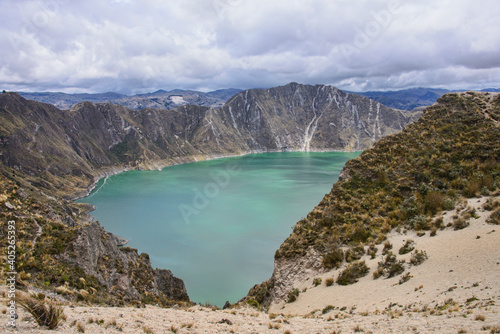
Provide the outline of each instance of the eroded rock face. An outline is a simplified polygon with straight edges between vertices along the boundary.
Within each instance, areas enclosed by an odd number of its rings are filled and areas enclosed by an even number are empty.
[[[155,278],[157,285],[158,291],[163,292],[167,296],[175,300],[184,300],[188,301],[189,299],[184,283],[181,279],[174,277],[170,270],[160,269],[155,269]]]
[[[61,256],[62,260],[72,266],[81,268],[86,275],[93,276],[113,294],[122,296],[126,300],[132,300],[137,299],[146,294],[158,295],[162,292],[168,299],[190,301],[182,280],[173,276],[169,270],[154,270],[151,266],[149,256],[144,253],[138,255],[137,250],[127,247],[117,247],[119,239],[104,230],[98,222],[92,222],[77,230],[77,236],[70,247]]]
[[[275,268],[271,280],[273,288],[270,295],[270,299],[274,302],[279,302],[285,299],[288,293],[294,286],[303,281],[318,274],[322,273],[326,270],[322,266],[322,254],[310,247],[305,256],[298,256],[291,259],[283,258],[275,260]]]

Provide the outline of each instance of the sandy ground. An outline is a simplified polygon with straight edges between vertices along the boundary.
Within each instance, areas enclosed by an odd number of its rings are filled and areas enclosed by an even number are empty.
[[[389,238],[395,254],[408,238],[414,241],[417,249],[427,251],[428,259],[419,266],[406,266],[411,277],[409,281],[399,285],[401,275],[390,279],[373,279],[372,273],[381,259],[381,245],[376,259],[364,258],[371,270],[369,275],[350,286],[333,285],[328,287],[324,284],[325,279],[338,276],[338,271],[332,271],[310,279],[297,288],[302,290],[296,302],[273,305],[268,314],[247,306],[225,310],[213,310],[199,305],[186,309],[166,309],[150,306],[143,308],[126,307],[122,308],[80,306],[75,304],[64,306],[65,320],[53,331],[38,327],[31,316],[22,310],[18,311],[17,329],[10,331],[2,324],[1,330],[6,333],[152,333],[352,333],[356,332],[373,333],[500,333],[500,226],[486,224],[485,220],[490,213],[482,210],[481,206],[486,199],[470,199],[467,205],[476,207],[479,218],[472,219],[469,227],[456,231],[452,229],[438,230],[437,235],[432,237],[428,233],[419,237],[413,231],[406,234],[390,233]],[[443,215],[446,224],[456,212],[451,210]],[[312,279],[321,277],[323,283],[315,287]],[[410,254],[397,257],[409,259]],[[2,293],[2,305],[7,301]]]

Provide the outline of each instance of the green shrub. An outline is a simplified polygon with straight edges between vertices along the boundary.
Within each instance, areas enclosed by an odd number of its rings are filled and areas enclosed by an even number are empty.
[[[449,211],[455,209],[456,203],[456,201],[450,198],[446,198],[443,202],[443,206],[442,209],[446,211]]]
[[[337,279],[337,283],[341,285],[348,285],[356,283],[358,279],[367,275],[369,271],[369,269],[364,261],[356,261],[349,264],[339,275]]]
[[[482,184],[483,183],[479,180],[474,180],[469,182],[464,190],[464,195],[469,198],[478,196],[480,192]]]
[[[465,218],[461,217],[456,218],[458,219],[454,219],[453,226],[454,230],[460,230],[465,228],[469,226],[469,223]]]
[[[389,278],[393,277],[400,274],[404,271],[404,260],[398,261],[395,254],[389,251],[384,259],[378,263],[377,271],[373,274],[374,280],[382,276]]]
[[[334,284],[334,279],[332,278],[327,278],[325,281],[325,285],[328,287]]]
[[[498,200],[493,200],[492,198],[488,198],[486,202],[482,205],[482,208],[487,211],[491,211],[497,208],[498,207],[500,207],[500,201]]]
[[[323,258],[322,262],[324,267],[328,269],[332,269],[340,267],[343,261],[344,255],[343,249],[337,248],[333,250],[324,255]]]
[[[424,199],[424,203],[426,211],[432,214],[434,214],[441,210],[444,206],[444,196],[441,192],[437,191],[432,191],[428,193],[427,194]]]
[[[392,243],[391,243],[388,241],[387,240],[384,244],[383,250],[382,253],[384,255],[388,254],[393,247]]]
[[[417,215],[411,218],[410,217],[409,223],[411,228],[417,231],[425,230],[429,230],[430,228],[427,218],[425,215]]]
[[[374,259],[376,256],[378,249],[375,245],[376,244],[372,244],[368,247],[367,251],[367,255],[370,255],[371,259]]]
[[[248,305],[255,308],[259,309],[260,308],[260,304],[255,300],[251,299],[250,298],[247,302]]]
[[[345,261],[349,263],[354,261],[357,260],[361,259],[361,258],[364,254],[365,253],[363,245],[356,245],[358,246],[350,247],[345,253]]]
[[[322,283],[322,279],[320,278],[316,278],[313,283],[315,287],[321,284]]]
[[[410,260],[410,264],[414,266],[419,265],[425,261],[428,257],[426,252],[424,251],[420,251],[416,250],[412,255]]]
[[[496,209],[498,210],[494,211],[486,221],[489,225],[490,224],[500,225],[500,209]]]
[[[409,239],[405,242],[405,243],[399,250],[399,254],[402,255],[409,253],[415,249],[415,244],[413,240]]]
[[[409,281],[412,276],[410,276],[410,272],[405,273],[407,274],[402,275],[398,283],[400,285],[405,283]]]
[[[398,275],[404,272],[405,269],[404,264],[404,260],[401,260],[390,265],[390,266],[387,271],[387,278],[390,278]]]
[[[288,293],[287,297],[288,297],[287,301],[288,303],[292,303],[292,302],[296,301],[297,297],[299,296],[300,292],[299,290],[295,288]]]
[[[322,311],[322,314],[326,314],[331,311],[335,309],[335,307],[331,305],[326,306]]]

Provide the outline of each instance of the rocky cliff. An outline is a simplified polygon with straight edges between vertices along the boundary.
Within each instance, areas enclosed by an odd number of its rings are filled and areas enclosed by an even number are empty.
[[[306,86],[293,83],[285,86],[264,90],[251,90],[238,93],[219,109],[189,105],[170,110],[145,109],[138,111],[111,104],[80,103],[67,110],[61,110],[51,105],[27,100],[14,93],[0,94],[0,168],[3,182],[11,187],[10,193],[4,192],[6,200],[17,201],[13,209],[3,207],[5,219],[14,219],[24,224],[27,231],[21,247],[29,261],[21,262],[20,270],[26,279],[35,283],[55,288],[65,285],[69,289],[83,289],[90,286],[96,293],[120,301],[137,299],[158,302],[163,298],[179,300],[187,299],[182,282],[172,277],[168,271],[154,271],[151,267],[147,255],[138,255],[136,250],[117,247],[116,240],[95,223],[88,224],[88,206],[72,203],[71,199],[86,195],[100,177],[124,170],[161,168],[168,165],[227,155],[279,150],[361,150],[371,146],[382,137],[399,131],[412,119],[400,111],[388,108],[367,98],[343,92],[331,86]]]

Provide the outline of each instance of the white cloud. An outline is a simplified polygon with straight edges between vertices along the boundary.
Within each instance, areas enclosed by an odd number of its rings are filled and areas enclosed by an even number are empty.
[[[397,0],[252,0],[118,0],[74,2],[67,0],[45,0],[25,1],[5,0],[0,3],[0,65],[0,88],[13,90],[114,91],[129,93],[178,88],[201,89],[269,87],[290,82],[333,84],[350,90],[404,88],[414,86],[428,86],[458,88],[500,87],[500,22],[500,3],[495,0],[485,0],[480,4],[465,0],[424,1],[412,2]]]

